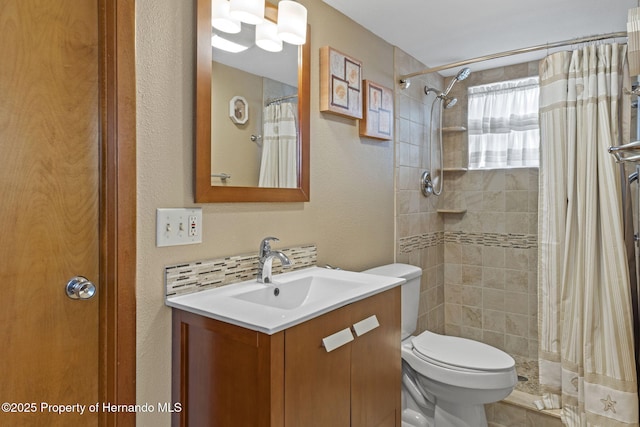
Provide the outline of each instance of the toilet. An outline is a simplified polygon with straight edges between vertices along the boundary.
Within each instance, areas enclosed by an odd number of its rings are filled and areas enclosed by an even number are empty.
[[[401,290],[402,322],[402,341],[401,345],[402,363],[402,427],[487,427],[484,404],[496,402],[508,396],[516,386],[517,378],[514,359],[505,352],[483,343],[464,338],[441,335],[426,331],[414,337],[417,324],[422,269],[411,265],[396,263],[367,270],[363,273],[407,279]]]

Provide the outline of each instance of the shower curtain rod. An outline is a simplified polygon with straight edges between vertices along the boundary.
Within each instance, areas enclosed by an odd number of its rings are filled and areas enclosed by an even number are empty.
[[[296,98],[299,96],[297,94],[293,94],[293,95],[284,96],[270,99],[265,102],[265,106],[268,106],[272,104],[280,102],[286,100]]]
[[[400,84],[408,79],[417,76],[475,63],[499,58],[542,50],[583,43],[613,38],[627,37],[627,31],[590,36],[540,45],[526,48],[522,48],[503,52],[474,58],[447,64],[400,76]]]

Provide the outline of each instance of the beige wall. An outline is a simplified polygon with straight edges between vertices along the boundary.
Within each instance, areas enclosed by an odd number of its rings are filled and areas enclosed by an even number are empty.
[[[307,203],[277,204],[203,204],[203,244],[158,249],[155,245],[155,209],[161,207],[199,206],[193,203],[194,39],[194,2],[181,0],[138,0],[136,4],[137,34],[137,74],[138,208],[137,316],[137,398],[139,403],[171,401],[171,312],[164,304],[163,266],[175,263],[257,251],[259,240],[268,235],[278,236],[285,247],[312,242],[318,246],[318,264],[330,263],[348,269],[358,270],[394,261],[394,150],[392,142],[380,142],[358,137],[357,121],[319,112],[319,47],[329,45],[362,61],[363,77],[393,88],[393,48],[320,1],[301,1],[308,9],[311,28],[311,201]],[[170,425],[169,414],[138,414],[138,423],[142,425]]]
[[[221,78],[212,78],[212,102],[211,111],[212,123],[215,123],[212,139],[215,143],[212,148],[211,170],[212,174],[227,173],[233,177],[226,182],[218,178],[212,178],[212,185],[258,186],[262,151],[256,142],[251,141],[251,134],[262,135],[262,120],[263,78],[259,76],[215,62],[213,62],[213,75]],[[239,95],[247,100],[249,108],[249,118],[245,124],[236,124],[229,118],[230,108],[229,102],[232,98]]]

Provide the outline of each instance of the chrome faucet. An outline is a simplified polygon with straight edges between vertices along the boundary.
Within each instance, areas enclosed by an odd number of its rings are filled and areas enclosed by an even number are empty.
[[[272,283],[272,264],[274,258],[278,258],[281,262],[283,267],[290,267],[292,264],[291,260],[282,252],[278,250],[272,250],[270,246],[270,241],[279,241],[279,239],[274,237],[266,237],[261,241],[259,252],[259,258],[257,280],[260,283]]]

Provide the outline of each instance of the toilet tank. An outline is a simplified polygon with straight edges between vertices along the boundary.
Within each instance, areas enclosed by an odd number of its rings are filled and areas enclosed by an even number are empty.
[[[363,273],[373,274],[383,276],[400,278],[404,278],[407,282],[402,286],[401,293],[402,331],[402,340],[410,336],[415,332],[417,325],[420,295],[420,286],[422,269],[412,265],[399,263],[395,263],[377,267],[363,271]]]

